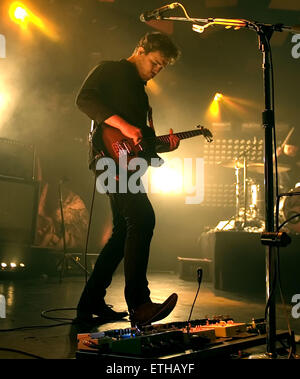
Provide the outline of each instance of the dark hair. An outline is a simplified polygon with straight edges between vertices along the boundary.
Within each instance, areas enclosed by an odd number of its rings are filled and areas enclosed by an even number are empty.
[[[172,64],[179,58],[180,52],[178,48],[169,37],[165,34],[158,32],[151,32],[142,37],[138,43],[135,50],[142,46],[147,54],[154,51],[158,51],[162,53],[170,62]]]

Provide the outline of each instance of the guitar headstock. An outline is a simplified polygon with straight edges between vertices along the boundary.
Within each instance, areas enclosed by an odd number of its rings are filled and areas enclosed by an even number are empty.
[[[213,136],[210,130],[200,125],[195,126],[200,130],[203,136],[204,136],[207,141],[207,142],[211,143],[213,140]]]

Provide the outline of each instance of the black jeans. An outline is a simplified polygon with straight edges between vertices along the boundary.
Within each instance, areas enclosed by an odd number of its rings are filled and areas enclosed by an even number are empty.
[[[125,298],[129,311],[150,300],[150,292],[146,275],[149,256],[149,250],[155,224],[155,217],[153,209],[146,193],[140,193],[134,194],[129,192],[127,193],[117,193],[109,194],[113,218],[113,226],[112,235],[99,255],[92,273],[82,293],[77,309],[78,311],[87,312],[98,309],[103,305],[107,287],[111,284],[113,274],[120,262],[124,257],[125,289]]]

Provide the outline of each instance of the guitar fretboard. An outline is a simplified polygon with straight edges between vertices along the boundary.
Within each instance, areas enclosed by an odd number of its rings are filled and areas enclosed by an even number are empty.
[[[176,133],[172,134],[175,135],[179,137],[179,139],[185,139],[190,138],[203,134],[203,130],[201,129],[197,130],[196,130],[181,132]],[[169,143],[170,141],[170,134],[166,135],[156,136],[156,142],[159,143]]]

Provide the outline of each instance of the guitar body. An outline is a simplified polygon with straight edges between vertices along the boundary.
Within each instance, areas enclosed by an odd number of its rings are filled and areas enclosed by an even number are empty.
[[[103,156],[112,158],[118,167],[120,162],[120,156],[126,153],[126,168],[130,161],[135,158],[144,158],[149,166],[151,162],[151,158],[157,158],[162,159],[155,153],[155,133],[149,126],[142,129],[143,138],[141,143],[134,145],[133,140],[123,135],[119,129],[110,126],[106,124],[104,124],[94,130],[92,138],[92,143]]]
[[[96,149],[100,157],[108,157],[113,159],[117,166],[124,169],[128,169],[128,166],[131,160],[135,158],[143,158],[146,162],[148,166],[151,165],[157,167],[163,164],[163,160],[156,154],[156,147],[160,145],[168,145],[170,142],[170,135],[156,136],[152,128],[146,126],[141,129],[143,137],[141,143],[134,145],[133,140],[125,136],[118,129],[103,123],[102,125],[95,128],[92,133],[92,142],[94,149]],[[190,131],[175,133],[179,139],[191,138],[202,134],[208,142],[212,142],[212,135],[210,131],[202,126],[197,126],[198,129]],[[153,162],[152,158],[156,158]]]

